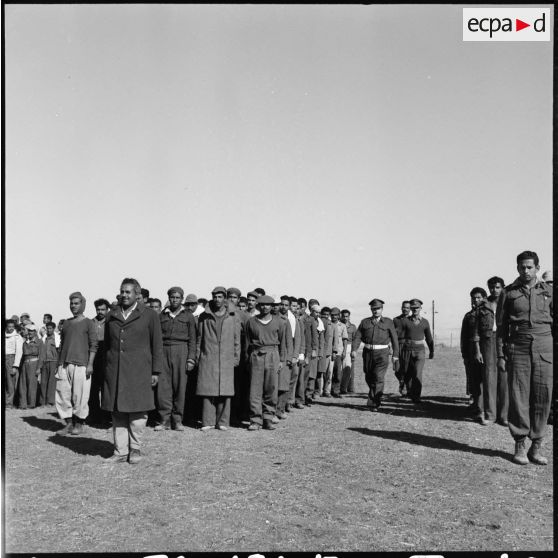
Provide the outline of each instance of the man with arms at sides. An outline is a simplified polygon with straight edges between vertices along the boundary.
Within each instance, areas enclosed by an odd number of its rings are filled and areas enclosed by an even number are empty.
[[[274,298],[263,294],[258,300],[259,315],[250,319],[246,326],[246,339],[250,373],[250,425],[248,429],[252,431],[263,428],[271,430],[276,429],[273,419],[275,415],[277,402],[277,389],[278,373],[281,367],[285,365],[287,356],[286,337],[286,321],[276,316],[271,316],[271,308],[274,303]]]
[[[199,316],[197,343],[198,367],[197,394],[203,398],[202,405],[202,432],[215,428],[221,430],[227,430],[230,422],[230,415],[231,399],[234,394],[234,367],[238,366],[240,358],[241,330],[241,324],[236,307],[228,307],[225,300],[227,292],[224,287],[215,287],[212,292],[212,300],[207,306],[204,312]]]
[[[58,352],[59,340],[55,331],[56,325],[52,322],[46,324],[46,334],[43,341],[42,348],[42,362],[40,388],[41,395],[40,398],[40,404],[44,406],[55,406],[56,382],[56,375],[58,360]]]
[[[249,375],[246,360],[246,349],[245,328],[246,324],[250,317],[247,313],[241,310],[238,305],[241,295],[241,291],[235,287],[229,287],[227,290],[227,303],[230,309],[236,309],[236,314],[240,321],[240,358],[238,364],[234,369],[234,394],[231,403],[231,424],[236,425],[240,425],[242,421],[249,419]]]
[[[399,347],[397,335],[392,320],[382,316],[384,302],[379,299],[374,299],[369,302],[372,316],[361,321],[356,333],[352,350],[355,356],[362,340],[364,345],[363,352],[363,368],[366,382],[369,387],[369,393],[367,403],[370,411],[377,412],[382,400],[385,374],[389,363],[389,346],[391,341],[393,353],[393,364],[396,369],[399,358]]]
[[[501,326],[498,334],[502,341],[502,350],[507,362],[509,389],[509,404],[508,421],[511,434],[515,441],[515,453],[513,459],[515,463],[524,465],[530,461],[539,465],[547,465],[547,458],[540,454],[550,410],[553,379],[553,299],[552,289],[548,284],[537,279],[539,268],[539,259],[537,253],[525,250],[516,257],[518,277],[514,282],[506,287],[500,301],[502,311]],[[529,451],[526,451],[526,440],[528,436],[532,441]]]
[[[108,313],[105,327],[106,369],[101,408],[112,413],[114,445],[114,454],[106,462],[128,462],[133,465],[141,461],[141,438],[146,425],[148,412],[155,408],[153,392],[163,368],[163,351],[160,319],[156,312],[137,301],[141,291],[140,283],[134,278],[124,278],[120,288],[120,304]]]
[[[20,335],[16,330],[16,323],[14,319],[8,319],[5,323],[4,358],[4,375],[5,397],[5,407],[9,409],[13,408],[15,392],[18,386],[19,370],[22,357],[23,341]]]
[[[39,331],[39,338],[43,341],[46,335],[46,324],[49,323],[53,322],[53,318],[52,315],[47,313],[48,314],[44,314],[43,319],[43,324]]]
[[[508,384],[508,379],[505,359],[503,355],[502,347],[497,346],[501,342],[501,338],[497,336],[497,331],[501,326],[501,309],[500,299],[503,294],[505,286],[504,280],[499,277],[495,276],[486,281],[490,294],[487,300],[495,316],[495,320],[493,328],[494,341],[493,345],[496,382],[496,386],[491,388],[495,390],[495,395],[491,396],[496,400],[496,422],[504,426],[508,426],[509,391]]]
[[[248,306],[247,313],[252,317],[258,314],[256,307],[257,298],[260,296],[258,292],[252,291],[247,294],[247,304]]]
[[[311,353],[311,357],[309,361],[309,367],[305,395],[305,406],[311,406],[314,402],[313,395],[316,388],[316,380],[318,376],[318,367],[319,361],[324,353],[324,337],[325,327],[323,322],[320,317],[321,309],[319,302],[315,299],[310,299],[308,305],[310,309],[310,320],[311,328],[316,331],[309,334],[315,336],[316,341],[315,356],[313,358],[314,352]]]
[[[434,355],[434,342],[428,320],[420,316],[422,301],[415,298],[410,301],[412,315],[406,319],[402,321],[403,345],[401,352],[401,358],[405,371],[405,383],[408,395],[416,405],[419,405],[422,391],[422,376],[425,360],[425,353],[424,342],[426,341],[429,351],[429,359],[433,359]]]
[[[43,345],[37,334],[36,327],[33,323],[29,323],[24,326],[28,337],[23,343],[22,351],[21,372],[18,385],[18,391],[19,407],[22,409],[31,408],[35,408],[37,400],[37,396],[38,376],[42,367]]]
[[[291,367],[291,377],[289,387],[289,396],[285,411],[289,412],[296,405],[296,391],[298,380],[304,366],[305,352],[304,323],[300,315],[298,301],[297,297],[290,297],[290,311],[295,320],[295,324],[293,338],[293,354],[296,358]]]
[[[404,300],[401,305],[401,314],[393,319],[394,326],[396,330],[400,349],[402,348],[403,342],[403,331],[402,327],[403,321],[411,315],[410,301]],[[404,380],[405,374],[404,364],[400,358],[399,369],[394,373],[399,382],[399,391],[402,397],[406,395],[406,386]]]
[[[331,397],[331,386],[332,364],[331,357],[333,346],[333,326],[331,320],[331,308],[324,306],[320,312],[320,319],[324,325],[323,338],[323,347],[322,354],[318,361],[318,373],[314,393],[314,397],[322,396],[327,397]]]
[[[158,423],[155,427],[154,431],[162,431],[172,428],[178,431],[184,431],[183,418],[187,385],[195,364],[196,354],[196,324],[192,313],[186,310],[182,303],[184,298],[184,290],[180,287],[171,287],[168,291],[168,306],[159,314],[163,343],[163,369],[156,388],[157,396]]]
[[[496,355],[486,355],[486,342],[481,340],[481,323],[490,327],[491,334],[494,321],[494,315],[491,309],[481,308],[486,300],[486,292],[478,286],[470,291],[471,310],[465,314],[462,322],[460,347],[468,381],[468,390],[473,398],[473,413],[482,425],[488,425],[489,421],[485,420],[486,392],[486,359],[490,363]],[[481,342],[485,350],[481,350]]]
[[[341,312],[341,322],[345,325],[347,332],[347,343],[345,352],[345,356],[342,363],[343,369],[340,390],[340,394],[354,393],[354,357],[352,349],[357,328],[350,320],[351,312],[347,309],[343,309]]]
[[[93,321],[84,316],[86,300],[80,292],[75,292],[69,296],[72,318],[65,320],[61,333],[61,341],[58,364],[55,403],[60,418],[66,422],[66,427],[61,432],[76,435],[80,435],[89,412],[88,404],[91,386],[91,376],[93,372],[93,364],[98,346],[97,335]]]
[[[305,409],[306,397],[306,388],[310,372],[310,361],[317,358],[318,341],[318,334],[315,322],[306,312],[307,302],[304,298],[297,299],[299,319],[302,326],[302,334],[304,338],[305,358],[299,365],[299,372],[297,382],[295,389],[295,401],[294,408],[301,409]]]
[[[333,397],[341,397],[340,391],[343,372],[343,362],[346,356],[348,338],[348,334],[346,325],[340,321],[340,309],[334,306],[331,311],[331,318],[333,329],[332,360],[332,374],[331,393]]]
[[[92,320],[95,327],[97,337],[98,345],[93,364],[93,372],[91,378],[91,387],[89,401],[89,423],[93,425],[98,425],[104,427],[108,426],[110,422],[110,414],[101,410],[101,393],[103,388],[106,363],[106,353],[104,341],[104,337],[107,314],[111,306],[108,300],[104,299],[99,299],[94,302],[96,315]]]
[[[285,322],[286,361],[284,366],[279,370],[277,388],[278,390],[277,399],[276,419],[287,419],[286,409],[289,400],[292,374],[292,368],[296,363],[298,359],[298,353],[295,354],[295,343],[294,334],[296,327],[296,319],[290,309],[290,297],[287,295],[282,295],[278,307],[278,312],[277,316]]]

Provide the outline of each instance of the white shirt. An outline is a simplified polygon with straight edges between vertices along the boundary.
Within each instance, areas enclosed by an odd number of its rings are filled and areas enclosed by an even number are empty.
[[[121,310],[122,316],[123,317],[125,321],[136,308],[138,304],[137,301],[136,301],[133,306],[131,306],[126,312],[121,306]]]
[[[296,323],[296,319],[293,313],[289,310],[287,312],[287,317],[290,323],[293,339],[295,338],[295,331]]]

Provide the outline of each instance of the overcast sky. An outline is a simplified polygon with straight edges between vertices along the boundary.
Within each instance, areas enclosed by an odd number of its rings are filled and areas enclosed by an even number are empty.
[[[57,319],[68,316],[68,294],[79,289],[89,300],[87,315],[94,316],[93,300],[101,296],[113,300],[123,276],[136,277],[153,295],[165,300],[168,287],[176,285],[203,297],[216,285],[237,286],[244,292],[260,285],[270,294],[315,297],[323,304],[352,308],[355,320],[368,314],[367,302],[376,296],[386,301],[385,315],[396,316],[402,298],[421,297],[429,314],[432,299],[437,301],[436,325],[440,338],[458,326],[469,307],[468,290],[496,274],[511,282],[515,276],[515,255],[526,248],[540,253],[542,271],[552,267],[552,42],[462,42],[462,6],[277,6],[137,5],[5,5],[6,314],[29,312],[37,322],[48,311]]]

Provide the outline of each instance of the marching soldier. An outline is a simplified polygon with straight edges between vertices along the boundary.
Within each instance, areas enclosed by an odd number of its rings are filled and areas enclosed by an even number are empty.
[[[401,303],[401,314],[393,319],[394,325],[398,336],[399,346],[401,350],[403,343],[403,337],[402,324],[404,319],[408,318],[411,314],[410,301],[406,300]],[[406,388],[404,380],[405,376],[405,371],[402,360],[400,360],[399,368],[395,375],[399,382],[399,391],[402,397],[406,395]]]
[[[393,321],[382,316],[384,302],[379,299],[372,299],[369,304],[372,312],[372,316],[361,321],[356,333],[352,352],[354,357],[362,341],[364,345],[363,354],[363,367],[366,381],[369,387],[369,392],[367,404],[371,412],[377,412],[383,395],[384,379],[389,362],[389,342],[393,349],[393,367],[397,369],[399,358],[399,344]]]

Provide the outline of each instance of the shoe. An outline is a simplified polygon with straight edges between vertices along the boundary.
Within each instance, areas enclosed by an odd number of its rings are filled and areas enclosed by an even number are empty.
[[[306,406],[311,406],[314,402],[315,401],[311,398],[306,398],[305,403]]]
[[[274,415],[271,420],[272,423],[275,424],[279,423],[280,420],[278,416]]]
[[[185,429],[185,428],[182,423],[176,423],[174,426],[174,430],[177,431],[184,431]]]
[[[139,449],[131,449],[129,454],[128,459],[129,464],[133,464],[131,465],[138,464],[142,459],[142,457]]]
[[[483,416],[479,417],[479,423],[484,426],[485,426],[489,425],[489,421],[484,418],[485,417],[481,417]]]
[[[374,412],[379,412],[378,407],[376,406],[372,406],[368,407],[369,409],[369,411]]]
[[[214,426],[206,425],[204,426],[202,426],[201,429],[202,432],[206,432],[212,429],[214,429]]]
[[[345,391],[340,391],[341,396],[342,395],[345,395],[349,392]]]
[[[542,439],[537,439],[532,441],[532,444],[527,455],[528,459],[533,463],[538,465],[542,465],[544,466],[548,464],[548,459],[540,454],[540,450],[542,445]]]
[[[57,432],[60,435],[70,435],[72,432],[74,426],[71,418],[66,418],[65,421],[65,426]]]
[[[278,412],[276,416],[278,419],[283,420],[287,419],[288,417],[286,413],[284,412]]]
[[[297,409],[304,409],[305,407],[302,403],[298,402],[295,402],[295,403],[293,407]]]
[[[515,445],[515,453],[512,461],[517,464],[523,465],[527,465],[529,463],[529,459],[527,455],[525,444],[525,439],[520,440],[516,440]]]
[[[113,463],[123,463],[127,461],[128,459],[128,455],[120,455],[114,454],[108,458],[104,460],[104,463],[108,464]]]
[[[291,410],[292,405],[291,403],[287,403],[285,407],[285,412],[290,412]]]
[[[224,431],[228,430],[228,427],[223,425],[219,425],[215,427],[218,430]]]
[[[268,430],[272,430],[276,429],[276,427],[273,421],[271,420],[265,419],[263,422],[263,428]]]
[[[341,398],[342,396],[340,394],[336,393],[332,393],[331,396],[331,397],[336,398]]]
[[[508,427],[509,426],[509,422],[507,420],[504,420],[500,421],[495,421],[499,424],[505,427]]]
[[[262,427],[263,426],[257,423],[251,423],[248,428],[249,431],[253,431],[260,430]]]
[[[71,430],[71,435],[76,436],[83,434],[84,427],[83,423],[78,421],[73,427],[72,432]]]
[[[154,431],[159,431],[168,430],[170,429],[170,425],[165,423],[166,424],[158,424],[154,427]]]

